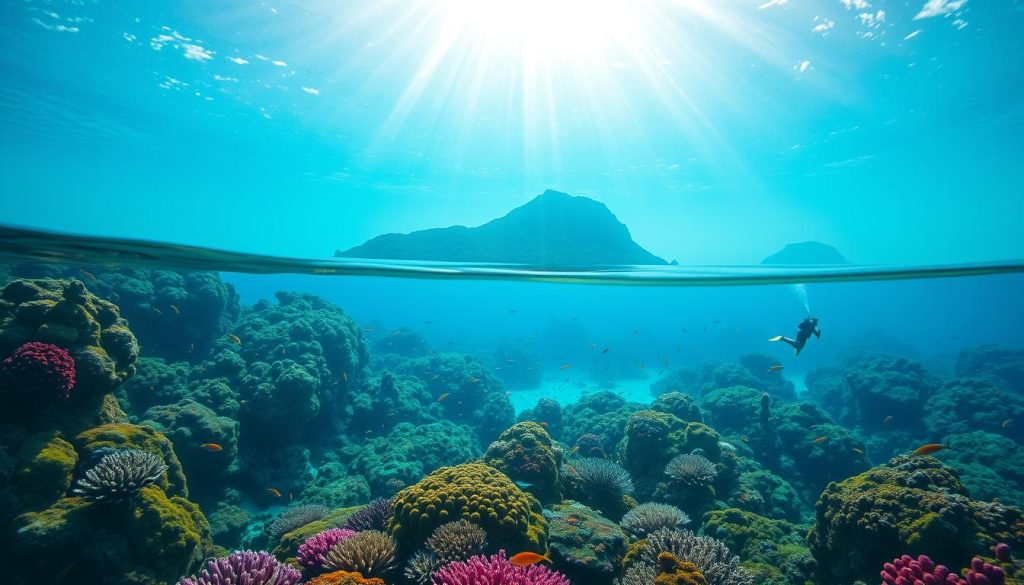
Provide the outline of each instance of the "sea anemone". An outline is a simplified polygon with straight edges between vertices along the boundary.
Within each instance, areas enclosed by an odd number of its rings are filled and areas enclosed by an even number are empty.
[[[296,559],[306,569],[321,569],[326,561],[324,555],[340,542],[351,537],[356,534],[354,531],[342,528],[334,528],[316,534],[305,541],[299,546]]]
[[[328,551],[324,556],[323,568],[330,570],[341,570],[358,572],[365,577],[382,577],[389,574],[397,568],[397,546],[394,540],[382,531],[369,530],[357,533],[351,537],[341,541]]]
[[[486,532],[479,526],[464,520],[459,520],[440,525],[427,540],[425,545],[428,550],[433,553],[441,564],[467,559],[472,556],[482,554],[486,545]]]
[[[265,529],[268,536],[272,542],[279,540],[281,536],[295,529],[316,521],[322,520],[331,511],[326,506],[317,504],[305,505],[289,508],[280,513]]]
[[[12,355],[0,362],[0,384],[16,390],[21,394],[34,399],[57,397],[68,398],[76,382],[75,362],[68,352],[64,349],[52,344],[36,342],[29,342],[18,347]]]
[[[672,529],[660,529],[647,536],[646,543],[640,552],[640,561],[655,568],[660,554],[666,552],[680,560],[693,563],[704,576],[709,585],[752,585],[754,577],[748,570],[741,567],[739,558],[730,554],[728,548],[721,542],[710,537],[698,536],[688,530]]]
[[[408,560],[404,571],[404,575],[407,580],[415,585],[429,585],[433,574],[442,564],[434,554],[424,549],[416,552]]]
[[[301,577],[299,571],[279,562],[271,555],[265,552],[239,551],[225,557],[208,561],[206,567],[197,576],[182,578],[177,585],[296,585]]]
[[[634,486],[628,471],[613,462],[598,458],[584,458],[572,463],[578,477],[580,491],[595,497],[619,500],[624,496],[633,492]]]
[[[390,500],[385,498],[380,498],[372,501],[362,508],[351,515],[344,523],[342,527],[359,532],[371,530],[383,531],[386,530],[387,522],[392,513],[392,505]]]
[[[92,502],[113,503],[122,501],[132,496],[144,487],[154,484],[168,468],[160,457],[145,451],[134,449],[124,449],[113,451],[105,455],[79,479],[72,493]]]
[[[691,519],[685,512],[672,505],[649,502],[637,506],[625,514],[620,523],[621,527],[635,538],[642,538],[651,533],[662,528],[679,528],[690,523]]]
[[[702,455],[692,453],[679,455],[670,460],[665,469],[665,473],[674,480],[687,486],[696,487],[707,485],[714,481],[718,473],[714,463]]]
[[[533,565],[525,567],[514,566],[506,557],[503,550],[492,556],[474,556],[464,561],[453,562],[440,568],[433,574],[433,585],[571,585],[565,576],[542,565]]]

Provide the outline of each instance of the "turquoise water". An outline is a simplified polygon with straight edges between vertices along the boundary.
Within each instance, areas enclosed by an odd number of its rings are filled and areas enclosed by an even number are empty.
[[[1024,448],[1024,2],[968,0],[529,0],[162,2],[24,0],[4,4],[0,26],[0,561],[4,584],[229,585],[216,571],[268,569],[253,585],[335,584],[337,568],[386,585],[480,585],[466,573],[500,573],[489,585],[648,585],[700,571],[709,585],[872,585],[903,555],[926,555],[967,579],[1024,581]],[[799,242],[825,256],[773,264],[769,257]],[[343,251],[373,249],[372,237],[463,226],[374,242],[395,256],[361,257]],[[545,553],[534,569],[513,567],[499,554]],[[810,316],[820,321],[799,352],[798,329]]]

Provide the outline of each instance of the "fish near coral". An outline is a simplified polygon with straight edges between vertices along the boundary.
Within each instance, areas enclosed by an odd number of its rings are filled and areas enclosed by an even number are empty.
[[[205,450],[212,452],[218,452],[223,450],[223,447],[217,443],[205,443],[199,446]]]
[[[940,444],[927,444],[915,449],[912,453],[912,455],[917,456],[923,456],[932,454],[950,448],[948,445]]]
[[[237,335],[233,334],[228,334],[227,336],[231,342],[237,344],[235,345],[241,346],[242,344],[241,340]]]
[[[523,567],[535,564],[541,562],[552,562],[547,556],[528,551],[519,553],[509,558],[509,562],[514,566]]]

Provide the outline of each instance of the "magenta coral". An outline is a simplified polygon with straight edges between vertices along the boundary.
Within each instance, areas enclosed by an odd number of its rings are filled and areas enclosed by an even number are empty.
[[[304,567],[308,569],[323,569],[325,560],[325,554],[340,542],[347,539],[356,534],[355,531],[343,528],[335,528],[318,533],[305,541],[299,546],[297,554],[297,561]]]
[[[75,362],[66,350],[55,345],[37,342],[31,342],[22,345],[9,357],[0,362],[0,383],[27,395],[38,397],[61,396],[67,398],[75,385]]]
[[[542,565],[533,565],[526,567],[515,567],[506,557],[503,549],[493,556],[474,556],[465,561],[453,562],[437,570],[433,576],[433,585],[571,585],[565,576]]]
[[[992,549],[993,553],[998,560],[1003,563],[1008,563],[1012,562],[1012,554],[1010,546],[1004,543],[998,543]]]
[[[973,557],[970,570],[966,573],[966,583],[969,585],[1005,585],[1006,577],[1005,572],[999,567],[986,562],[982,559],[978,557]]]
[[[943,565],[936,565],[928,556],[920,555],[916,560],[908,555],[903,555],[889,563],[885,563],[881,576],[883,585],[965,585],[965,582]]]
[[[239,551],[226,557],[208,561],[207,567],[194,577],[182,578],[177,585],[296,585],[302,576],[298,571],[277,561],[273,556],[265,552]]]

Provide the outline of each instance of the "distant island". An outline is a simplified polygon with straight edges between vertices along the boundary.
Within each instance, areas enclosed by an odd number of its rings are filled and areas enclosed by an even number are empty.
[[[807,241],[796,243],[790,243],[781,250],[764,259],[760,264],[765,265],[787,265],[791,266],[810,265],[840,265],[849,263],[845,257],[833,246],[818,241]]]
[[[666,265],[666,261],[650,253],[633,241],[628,229],[604,204],[589,198],[548,190],[529,202],[496,219],[477,227],[456,226],[423,230],[405,234],[386,234],[373,238],[361,245],[334,253],[336,257],[375,259],[505,263],[564,268],[609,265]]]

